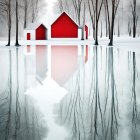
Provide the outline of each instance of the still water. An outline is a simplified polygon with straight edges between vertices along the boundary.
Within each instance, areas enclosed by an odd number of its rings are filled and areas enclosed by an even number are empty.
[[[39,45],[35,46],[25,46],[17,48],[1,48],[0,51],[0,140],[79,140],[140,140],[140,59],[140,53],[138,52],[128,51],[124,49],[97,46],[63,45],[54,45],[42,46]]]

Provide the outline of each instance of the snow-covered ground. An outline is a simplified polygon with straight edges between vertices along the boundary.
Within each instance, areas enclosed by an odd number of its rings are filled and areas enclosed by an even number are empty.
[[[90,38],[89,39],[89,40],[82,41],[78,40],[55,40],[39,41],[27,41],[19,40],[20,45],[24,46],[29,45],[33,46],[34,45],[53,45],[51,44],[56,45],[63,45],[67,44],[71,45],[75,44],[73,45],[93,45],[94,47],[94,40]],[[140,51],[140,37],[134,38],[126,36],[121,36],[123,37],[114,37],[114,47],[121,48],[132,51]],[[109,39],[105,37],[101,38],[99,38],[99,46],[107,47],[109,42]],[[6,40],[5,42],[5,40],[1,38],[2,41],[0,41],[0,45],[1,47],[5,47],[5,46],[7,42]],[[15,42],[13,39],[11,42],[11,46],[14,46]]]

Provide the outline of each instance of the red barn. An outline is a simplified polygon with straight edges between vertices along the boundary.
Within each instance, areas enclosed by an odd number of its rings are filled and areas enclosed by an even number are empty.
[[[67,13],[63,12],[51,26],[51,38],[78,38],[78,26]]]
[[[47,35],[48,37],[47,33],[48,31],[45,25],[43,24],[39,24],[33,23],[35,24],[31,24],[25,31],[26,40],[47,40]]]

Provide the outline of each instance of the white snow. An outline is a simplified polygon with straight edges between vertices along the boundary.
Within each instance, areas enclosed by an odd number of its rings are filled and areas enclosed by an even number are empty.
[[[24,46],[25,45],[41,45],[56,44],[56,43],[61,44],[87,44],[91,45],[94,44],[95,41],[90,37],[88,38],[90,39],[82,41],[77,39],[78,40],[68,39],[61,39],[63,40],[57,39],[59,40],[55,39],[51,40],[52,39],[48,40],[34,41],[21,40],[19,40],[19,43]],[[140,45],[140,37],[134,38],[126,36],[121,36],[123,37],[114,37],[114,46],[117,47],[130,47],[134,46],[135,47],[139,47]],[[102,37],[104,38],[99,38],[99,45],[102,46],[107,46],[109,42],[109,39],[106,37]],[[0,46],[3,46],[7,44],[7,42],[5,38],[0,38]],[[14,47],[15,42],[13,39],[11,42],[12,47],[13,45]]]

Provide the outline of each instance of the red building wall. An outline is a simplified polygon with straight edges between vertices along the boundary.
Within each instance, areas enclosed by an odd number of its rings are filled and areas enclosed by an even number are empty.
[[[36,30],[36,40],[46,40],[47,38],[47,29],[41,24]]]
[[[87,40],[88,38],[88,27],[89,26],[85,25],[86,37]]]
[[[78,25],[64,12],[51,26],[51,38],[78,38]]]

